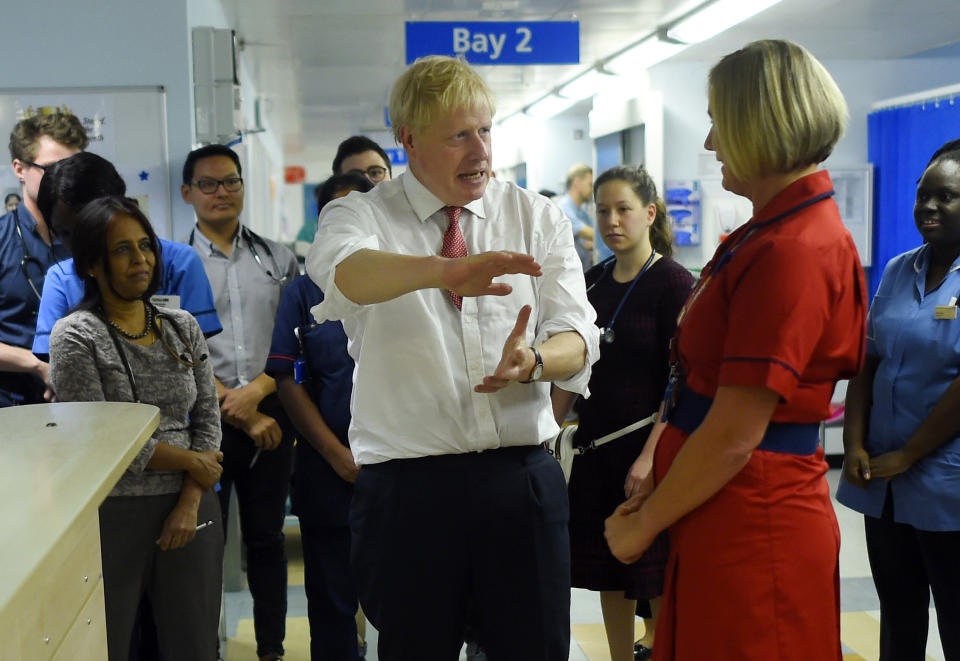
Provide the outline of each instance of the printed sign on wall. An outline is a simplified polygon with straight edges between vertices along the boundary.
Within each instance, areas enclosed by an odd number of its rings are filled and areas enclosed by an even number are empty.
[[[406,22],[406,61],[408,65],[418,58],[428,55],[464,56],[471,64],[482,65],[578,64],[580,60],[579,45],[579,22],[414,22]]]

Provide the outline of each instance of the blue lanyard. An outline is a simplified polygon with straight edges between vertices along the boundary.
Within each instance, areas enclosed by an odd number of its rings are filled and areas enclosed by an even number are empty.
[[[613,327],[618,316],[622,308],[639,279],[649,268],[652,264],[657,254],[653,249],[650,255],[640,271],[631,282],[627,290],[622,297],[609,322],[605,327],[600,329],[602,341],[608,344],[612,343],[615,338]],[[609,274],[612,280],[612,267]]]

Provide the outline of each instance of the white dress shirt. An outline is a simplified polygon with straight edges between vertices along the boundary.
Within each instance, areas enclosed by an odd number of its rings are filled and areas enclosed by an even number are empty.
[[[503,346],[523,305],[533,306],[526,341],[535,347],[559,332],[574,331],[583,337],[588,351],[584,368],[558,386],[587,396],[591,367],[600,354],[594,310],[587,300],[581,264],[574,249],[570,223],[554,204],[511,183],[490,180],[483,197],[467,205],[460,221],[469,255],[499,249],[531,254],[542,267],[543,276],[507,275],[496,279],[514,287],[508,296],[465,297],[460,312],[443,289],[418,290],[385,302],[364,306],[352,302],[337,288],[334,279],[336,265],[358,250],[369,249],[416,256],[439,255],[448,221],[440,201],[408,171],[395,180],[382,182],[367,194],[354,193],[326,205],[321,216],[319,229],[307,258],[307,272],[325,293],[325,300],[311,311],[319,322],[340,318],[349,339],[348,350],[356,362],[349,439],[356,461],[362,466],[387,460],[538,444],[555,436],[558,431],[550,404],[550,383],[512,384],[492,394],[474,392],[474,387],[493,374],[501,358]]]

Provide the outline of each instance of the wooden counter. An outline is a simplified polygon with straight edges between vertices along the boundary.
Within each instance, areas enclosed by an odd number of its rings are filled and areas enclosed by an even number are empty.
[[[106,642],[97,509],[159,424],[159,410],[153,406],[132,403],[100,402],[44,404],[0,409],[0,661],[106,660]]]

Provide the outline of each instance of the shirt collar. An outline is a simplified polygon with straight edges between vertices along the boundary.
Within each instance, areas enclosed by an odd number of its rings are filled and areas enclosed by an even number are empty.
[[[220,249],[200,230],[198,223],[195,223],[193,234],[193,242],[197,245],[201,246],[205,250],[207,254],[211,254],[215,252],[221,253]],[[234,235],[233,240],[234,250],[239,247],[242,233],[242,223],[237,225],[237,230]]]
[[[913,267],[916,274],[925,274],[929,265],[930,257],[930,245],[925,243],[921,246],[916,255],[913,262]],[[948,272],[948,274],[960,269],[960,255],[952,264]]]
[[[419,181],[409,169],[400,175],[402,186],[407,198],[411,205],[418,219],[423,222],[440,210],[446,205]],[[476,216],[482,218],[486,217],[482,197],[469,203],[463,207]],[[488,181],[488,186],[492,184],[492,181]]]
[[[16,216],[19,220],[20,225],[23,232],[32,232],[36,234],[37,222],[24,204],[21,203],[18,207],[16,211],[10,213]]]
[[[795,180],[781,191],[761,209],[752,222],[760,223],[786,212],[805,201],[833,190],[833,185],[827,170],[820,170]]]

